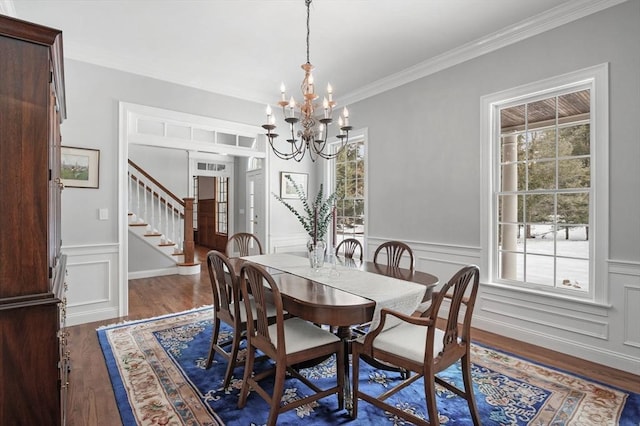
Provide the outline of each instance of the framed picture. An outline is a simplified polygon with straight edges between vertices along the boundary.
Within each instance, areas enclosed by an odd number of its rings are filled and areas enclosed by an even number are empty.
[[[281,182],[280,197],[283,199],[295,199],[299,198],[295,188],[291,181],[286,177],[288,176],[299,186],[303,189],[305,196],[308,192],[308,174],[304,173],[281,172]]]
[[[99,150],[91,149],[69,147],[61,146],[61,180],[65,187],[94,188],[98,188],[99,184]]]

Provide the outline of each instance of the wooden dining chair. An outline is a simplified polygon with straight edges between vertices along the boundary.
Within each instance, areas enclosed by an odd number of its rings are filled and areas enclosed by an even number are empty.
[[[239,257],[253,255],[263,254],[263,248],[257,236],[250,233],[241,232],[233,235],[228,239],[225,250],[226,257]]]
[[[335,335],[300,318],[294,317],[285,320],[283,313],[283,302],[278,288],[270,274],[261,266],[248,262],[241,269],[240,279],[242,292],[247,303],[249,293],[254,297],[256,310],[255,317],[247,307],[249,315],[247,337],[248,352],[238,407],[243,408],[246,404],[249,391],[254,390],[269,403],[270,408],[267,425],[275,425],[279,414],[333,394],[338,395],[339,409],[343,408],[344,400],[343,395],[344,374],[340,374],[344,369],[344,346],[342,341]],[[293,366],[304,362],[335,354],[337,366],[336,386],[322,389],[300,374]],[[281,406],[281,402],[287,372],[310,388],[314,393]],[[253,373],[255,355],[257,349],[276,362],[272,369]],[[276,309],[276,322],[272,325],[268,324],[267,299],[271,299]],[[261,380],[274,374],[273,391],[271,395],[260,385]]]
[[[466,400],[469,408],[473,425],[481,425],[472,384],[470,355],[471,335],[471,321],[479,284],[479,270],[477,266],[471,265],[461,269],[434,295],[431,305],[422,312],[417,312],[410,316],[386,309],[382,309],[380,322],[376,329],[352,343],[353,399],[352,417],[357,419],[358,407],[358,398],[375,405],[417,425],[440,425],[436,401],[436,383]],[[359,388],[359,377],[360,359],[364,355],[405,369],[410,372],[414,373],[391,389],[383,388],[381,395],[375,396],[363,393]],[[428,422],[385,402],[387,398],[414,382],[423,376]],[[464,389],[461,389],[439,378],[437,374],[460,360]],[[449,300],[449,307],[443,329],[438,327],[438,317],[444,298]],[[399,324],[386,330],[384,328],[388,316],[399,319]],[[463,321],[459,323],[460,315],[464,315]],[[464,305],[464,313],[460,311]]]
[[[404,255],[409,258],[409,268],[407,269],[413,270],[415,267],[414,255],[412,249],[407,244],[400,241],[388,241],[379,245],[376,249],[374,254],[373,261],[376,264],[383,264],[382,254],[384,253],[386,266],[396,268],[401,267],[401,261]]]
[[[354,257],[358,258],[361,262],[363,259],[363,249],[362,245],[358,239],[352,238],[348,238],[343,240],[337,245],[335,254],[338,255],[341,251],[346,259],[354,259]]]
[[[212,250],[207,253],[207,263],[213,296],[213,333],[208,357],[205,369],[210,369],[216,352],[228,362],[223,383],[225,389],[229,386],[234,368],[244,363],[238,360],[239,347],[242,340],[246,338],[247,320],[246,307],[242,300],[238,277],[234,272],[233,267],[226,256],[218,251]],[[222,321],[232,327],[232,339],[219,342],[221,325]],[[267,315],[270,322],[275,322],[275,308],[271,305],[267,310]],[[250,305],[254,306],[254,301],[250,299]]]
[[[413,273],[414,269],[414,257],[412,249],[404,242],[392,240],[380,244],[375,250],[373,259],[375,266],[383,270],[385,275],[394,276],[401,279],[405,279],[400,268],[401,261],[405,253],[409,260],[409,273]],[[401,378],[406,379],[409,373],[404,368],[391,365],[387,363],[367,357],[365,353],[363,356],[368,363],[376,368],[400,373]],[[356,336],[361,336],[367,333],[371,324],[366,323],[358,325],[352,327],[352,334]]]

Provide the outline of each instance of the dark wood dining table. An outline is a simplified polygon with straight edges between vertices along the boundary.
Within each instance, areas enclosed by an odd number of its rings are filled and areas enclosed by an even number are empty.
[[[271,274],[279,289],[283,300],[284,307],[290,314],[318,324],[324,324],[337,327],[343,331],[348,331],[349,326],[366,323],[372,320],[376,302],[361,295],[354,294],[311,279],[292,274],[273,267],[266,267],[267,271]],[[423,285],[427,288],[422,302],[430,300],[433,289],[439,282],[437,277],[429,273],[403,268],[388,267],[368,261],[351,261],[338,258],[338,262],[342,266],[376,274],[383,275]],[[240,273],[241,266],[246,260],[242,258],[230,258],[236,274]]]
[[[368,323],[372,320],[376,306],[376,302],[364,296],[339,289],[315,280],[284,271],[272,266],[266,266],[267,271],[271,274],[281,294],[284,309],[290,314],[318,324],[328,325],[337,330],[337,334],[345,343],[345,356],[348,356],[351,337],[351,326]],[[433,289],[438,283],[438,278],[432,274],[405,268],[389,267],[368,261],[362,261],[338,258],[336,263],[343,267],[386,276],[426,286],[423,299],[416,304],[430,300]],[[350,411],[351,403],[349,373],[349,363],[345,362],[346,372],[345,390],[346,406]],[[236,274],[240,275],[241,267],[247,260],[240,258],[230,259]]]

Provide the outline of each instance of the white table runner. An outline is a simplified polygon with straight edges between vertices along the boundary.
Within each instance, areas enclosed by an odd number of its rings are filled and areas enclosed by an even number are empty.
[[[340,265],[335,265],[339,275],[335,277],[330,275],[331,265],[327,263],[317,272],[311,269],[308,258],[284,253],[272,254],[249,256],[242,258],[267,267],[271,267],[298,276],[372,300],[376,302],[372,323],[374,327],[378,324],[381,308],[387,308],[407,314],[412,314],[422,301],[426,291],[426,286],[419,284],[383,275],[350,268]]]

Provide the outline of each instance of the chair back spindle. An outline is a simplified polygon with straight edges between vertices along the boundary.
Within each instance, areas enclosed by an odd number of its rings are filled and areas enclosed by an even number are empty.
[[[386,266],[396,268],[400,267],[401,260],[405,254],[409,261],[409,269],[413,270],[415,266],[413,251],[407,244],[400,241],[387,241],[378,246],[374,254],[374,263],[379,264],[382,262],[379,258],[383,252],[386,256]]]
[[[240,257],[252,255],[263,254],[263,248],[258,238],[254,234],[242,232],[241,233],[237,233],[231,236],[227,242],[225,250],[227,257]]]
[[[337,245],[335,254],[340,255],[341,249],[345,259],[353,259],[357,257],[361,262],[363,259],[363,250],[362,245],[358,239],[352,238],[348,238],[343,240]]]

